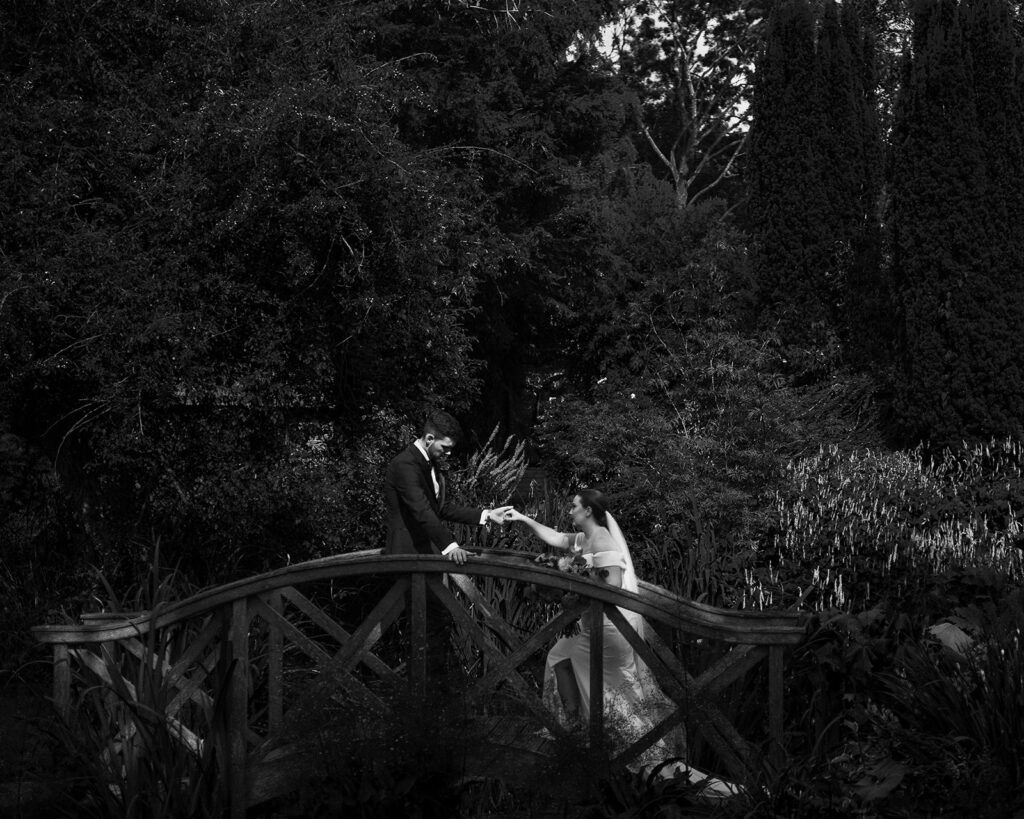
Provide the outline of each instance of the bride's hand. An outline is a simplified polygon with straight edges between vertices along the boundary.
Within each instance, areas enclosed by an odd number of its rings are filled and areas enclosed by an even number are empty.
[[[493,508],[487,514],[489,521],[494,523],[503,524],[507,522],[505,517],[506,513],[513,508],[510,505]]]
[[[529,519],[526,516],[513,507],[509,507],[504,513],[502,520],[503,523],[507,523]]]

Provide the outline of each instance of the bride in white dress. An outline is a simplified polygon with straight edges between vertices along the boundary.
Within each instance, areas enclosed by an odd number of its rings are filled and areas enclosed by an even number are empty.
[[[576,533],[559,532],[513,509],[506,512],[505,520],[523,522],[548,546],[582,554],[602,581],[635,593],[639,588],[630,553],[618,524],[608,510],[607,498],[598,490],[584,489],[574,497],[570,513]],[[645,733],[674,707],[660,688],[649,670],[614,624],[606,616],[603,620],[602,644],[605,715],[607,727],[616,733],[620,742],[630,742]],[[590,642],[589,617],[583,616],[579,633],[558,640],[547,655],[544,688],[545,703],[570,727],[589,721],[590,683]],[[644,767],[686,755],[684,733],[677,729],[647,752],[640,761]],[[665,768],[665,775],[685,775],[696,781],[704,781],[709,792],[723,785],[729,795],[737,793],[735,786],[712,779],[682,763]],[[642,615],[620,607],[620,612],[634,630],[643,637],[645,624]]]

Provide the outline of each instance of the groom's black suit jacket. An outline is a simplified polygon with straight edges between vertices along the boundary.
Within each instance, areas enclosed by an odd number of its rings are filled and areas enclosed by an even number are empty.
[[[412,443],[389,463],[385,481],[385,499],[387,511],[387,525],[385,554],[407,554],[414,553],[437,554],[456,540],[443,520],[478,525],[483,509],[454,506],[445,499],[444,478],[439,469],[438,476],[441,487],[439,499],[435,493],[431,476],[431,466],[421,450]]]

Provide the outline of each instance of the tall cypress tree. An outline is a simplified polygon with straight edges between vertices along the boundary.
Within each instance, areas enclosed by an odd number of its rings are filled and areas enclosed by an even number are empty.
[[[999,18],[998,5],[982,0],[971,9],[952,0],[925,0],[916,11],[912,50],[896,116],[892,186],[893,272],[899,313],[895,413],[900,434],[907,441],[926,440],[936,447],[997,434],[1020,434],[1024,402],[1020,374],[1022,344],[1020,267],[1010,222],[1016,193],[1000,180],[1019,159],[1019,148],[1013,161],[1001,156],[1019,136],[1019,117],[1004,112],[1015,110],[1014,42],[994,35],[991,23]]]
[[[887,357],[891,338],[891,284],[882,262],[882,216],[880,208],[883,179],[883,150],[879,119],[878,76],[874,25],[875,13],[872,0],[863,3],[845,2],[840,9],[840,32],[847,45],[851,70],[850,116],[843,123],[848,122],[852,134],[844,160],[851,166],[848,211],[848,262],[844,271],[842,333],[846,359],[858,367],[876,365]]]
[[[778,5],[771,15],[765,46],[757,67],[753,104],[754,115],[750,152],[751,210],[754,234],[754,268],[762,313],[777,329],[783,341],[806,346],[820,341],[830,323],[831,312],[822,277],[828,266],[828,241],[821,215],[829,208],[820,172],[824,159],[817,137],[821,132],[820,82],[814,50],[815,28],[814,13],[806,0],[796,0]]]
[[[860,157],[863,150],[857,104],[860,93],[854,69],[851,45],[842,28],[837,4],[829,0],[824,7],[817,44],[816,55],[821,80],[820,99],[823,128],[817,136],[825,163],[819,170],[827,200],[827,210],[817,217],[827,227],[828,245],[827,267],[823,270],[823,285],[829,304],[838,307],[846,291],[845,274],[851,263],[853,238],[860,228],[858,208]],[[842,321],[836,321],[837,329],[841,329]]]
[[[966,9],[964,26],[972,64],[981,155],[985,166],[987,187],[986,223],[989,229],[989,242],[981,249],[985,257],[984,266],[994,298],[982,320],[986,327],[986,359],[992,380],[979,386],[988,426],[995,433],[1019,431],[1024,420],[1024,237],[1024,113],[1021,96],[1021,67],[1024,56],[1011,9],[1006,0],[973,0]]]
[[[877,335],[873,328],[865,333],[865,322],[876,320],[877,307],[868,301],[880,291],[877,275],[878,132],[874,113],[872,54],[855,11],[842,11],[831,1],[824,8],[819,37],[813,11],[805,0],[796,0],[776,6],[769,24],[765,48],[758,65],[754,102],[750,168],[755,268],[763,314],[776,324],[784,343],[822,347],[837,335],[854,340]]]

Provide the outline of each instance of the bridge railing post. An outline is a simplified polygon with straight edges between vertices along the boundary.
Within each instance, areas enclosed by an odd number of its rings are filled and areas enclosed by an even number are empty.
[[[770,758],[777,763],[781,763],[784,752],[783,697],[784,672],[783,667],[783,645],[772,645],[769,649],[768,664],[769,736],[771,741]]]
[[[424,572],[416,572],[411,575],[411,600],[410,623],[411,633],[410,640],[409,681],[414,695],[422,696],[427,690],[427,651],[441,652],[442,646],[427,646],[427,631],[426,578]]]
[[[65,643],[55,643],[53,647],[53,698],[55,709],[62,720],[67,723],[70,719],[71,703],[71,678],[69,646]]]
[[[228,642],[232,662],[228,693],[228,727],[227,732],[229,768],[228,775],[229,807],[231,819],[245,819],[248,797],[246,736],[248,724],[248,697],[249,677],[248,636],[249,614],[248,598],[242,598],[232,602],[228,626]]]
[[[280,729],[283,719],[283,647],[284,637],[281,629],[277,624],[268,622],[267,675],[268,707],[267,725],[269,734],[276,734]],[[272,611],[279,615],[283,613],[283,600],[281,590],[277,589],[267,594],[267,604]]]
[[[589,617],[590,657],[589,680],[590,684],[589,700],[590,720],[590,746],[595,749],[601,747],[604,739],[604,709],[603,648],[604,636],[603,632],[604,604],[599,600],[592,600],[587,615]]]

